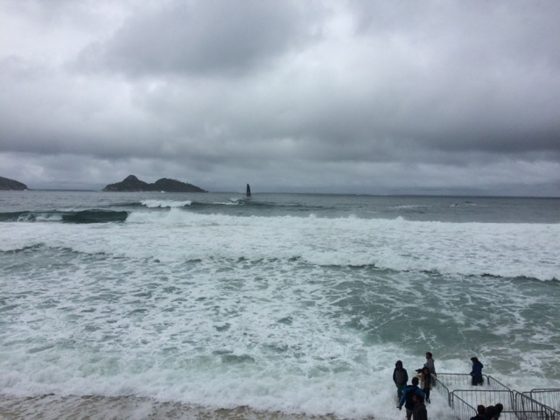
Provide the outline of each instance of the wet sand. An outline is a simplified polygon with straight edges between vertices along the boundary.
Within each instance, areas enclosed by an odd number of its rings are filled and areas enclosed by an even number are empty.
[[[263,419],[280,420],[334,420],[340,418],[333,415],[312,416],[304,414],[263,411],[255,410],[246,406],[231,408],[211,408],[190,405],[178,402],[158,401],[153,399],[130,396],[111,397],[91,395],[87,396],[63,396],[51,394],[31,397],[20,397],[5,395],[0,395],[0,419],[4,420],[40,418],[45,420],[66,419],[85,419],[90,420],[101,419],[184,419],[233,420],[250,419],[259,420]]]

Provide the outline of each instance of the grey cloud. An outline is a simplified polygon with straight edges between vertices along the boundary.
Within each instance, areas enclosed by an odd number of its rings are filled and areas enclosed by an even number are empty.
[[[136,75],[173,74],[241,73],[307,41],[313,34],[312,27],[306,19],[305,7],[297,1],[252,0],[240,2],[208,1],[174,1],[165,3],[157,10],[150,10],[130,18],[109,40],[95,44],[85,49],[81,57],[82,64],[99,68],[104,66],[128,74]]]
[[[133,172],[148,179],[162,175],[184,178],[185,171],[209,189],[233,189],[240,180],[258,179],[273,190],[307,188],[315,190],[353,188],[376,192],[373,182],[387,189],[422,185],[428,188],[458,188],[494,186],[499,191],[514,178],[518,185],[553,185],[546,191],[555,191],[560,171],[560,88],[559,31],[555,24],[560,5],[544,1],[531,8],[524,2],[493,3],[331,2],[176,2],[149,2],[139,11],[119,3],[126,12],[108,30],[84,35],[64,57],[60,34],[51,39],[44,29],[27,36],[41,43],[40,33],[63,58],[51,59],[15,48],[0,57],[0,154],[13,154],[25,172],[38,179],[40,167],[55,180],[70,176],[105,184],[113,161],[117,178]],[[93,3],[79,13],[62,1],[65,23],[88,12],[89,23],[96,20]],[[72,34],[79,29],[78,21],[67,30]],[[72,52],[83,43],[79,58]],[[105,13],[111,15],[108,1]]]
[[[560,10],[560,4],[552,1],[529,2],[522,0],[487,2],[482,1],[462,2],[440,2],[436,1],[418,2],[395,2],[391,4],[358,0],[348,3],[356,21],[356,31],[360,35],[395,39],[410,43],[422,49],[432,49],[442,57],[448,59],[447,65],[456,60],[462,63],[469,62],[478,66],[491,66],[496,63],[513,65],[522,64],[548,65],[556,67],[560,64],[560,46],[551,40],[560,37],[560,29],[556,23]]]

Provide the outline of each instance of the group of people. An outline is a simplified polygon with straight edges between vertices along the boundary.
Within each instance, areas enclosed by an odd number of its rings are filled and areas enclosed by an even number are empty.
[[[486,407],[482,405],[478,405],[477,410],[477,415],[471,418],[470,420],[498,420],[504,407],[501,403],[498,403],[493,406],[488,406]]]
[[[430,403],[430,391],[432,387],[432,375],[436,375],[435,365],[433,357],[431,352],[426,352],[426,361],[423,367],[417,370],[418,375],[412,378],[411,385],[407,385],[409,377],[407,372],[400,360],[396,362],[393,374],[393,380],[397,388],[398,407],[400,410],[404,406],[406,410],[406,416],[407,420],[413,419],[416,420],[427,420],[427,412],[425,403]]]
[[[435,363],[431,352],[426,352],[426,361],[423,367],[416,370],[417,374],[411,381],[412,385],[408,385],[408,374],[400,359],[396,362],[393,374],[393,380],[397,388],[398,409],[406,408],[406,420],[427,420],[427,412],[425,403],[430,403],[430,394],[433,379],[436,375]],[[478,415],[470,420],[497,420],[504,407],[499,403],[494,406],[486,407],[478,406]],[[483,385],[484,381],[482,373],[483,365],[476,357],[471,357],[472,369],[470,373],[472,385]]]

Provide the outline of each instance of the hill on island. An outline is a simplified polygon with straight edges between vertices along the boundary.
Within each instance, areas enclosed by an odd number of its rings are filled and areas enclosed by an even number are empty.
[[[111,184],[109,184],[103,188],[103,191],[114,192],[128,192],[151,191],[180,192],[208,192],[197,186],[172,179],[166,178],[162,178],[153,183],[148,183],[139,179],[133,175],[128,175],[123,181]]]
[[[11,179],[3,177],[0,177],[0,190],[25,190],[29,188],[24,184],[18,181]]]

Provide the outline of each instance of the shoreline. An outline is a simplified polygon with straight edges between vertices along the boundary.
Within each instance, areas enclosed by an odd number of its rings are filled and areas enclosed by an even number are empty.
[[[159,401],[153,398],[134,396],[70,395],[45,394],[34,396],[18,396],[6,394],[0,394],[0,419],[5,420],[28,418],[40,418],[45,420],[86,418],[91,419],[120,419],[124,418],[145,419],[156,419],[160,418],[173,419],[239,420],[244,419],[265,420],[335,420],[343,418],[333,414],[319,415],[313,415],[302,413],[287,413],[280,411],[259,410],[246,406],[240,406],[232,408],[217,408],[200,406],[174,401]],[[361,419],[373,420],[372,416]]]

